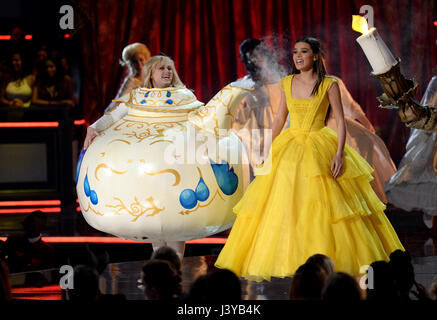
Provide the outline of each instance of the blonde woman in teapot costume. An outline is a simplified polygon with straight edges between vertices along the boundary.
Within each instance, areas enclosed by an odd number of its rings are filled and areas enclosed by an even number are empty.
[[[166,88],[170,87],[181,88],[185,87],[181,81],[176,71],[173,60],[166,56],[153,56],[147,61],[142,70],[143,78],[142,87],[149,88]],[[87,149],[95,137],[99,135],[100,132],[110,127],[112,124],[126,116],[128,112],[128,108],[123,104],[119,104],[118,106],[114,106],[113,109],[108,112],[93,124],[87,128],[87,134],[84,143],[84,149]],[[159,242],[152,242],[153,249],[155,250],[163,246],[168,246],[174,248],[178,255],[182,259],[184,255],[185,245],[185,241],[171,241],[169,242],[161,241]]]
[[[384,213],[385,206],[376,195],[369,183],[372,179],[372,168],[357,152],[345,144],[345,126],[338,84],[335,78],[328,76],[321,60],[322,54],[319,41],[313,38],[304,38],[296,42],[293,54],[293,74],[282,79],[279,84],[283,90],[280,107],[273,126],[273,143],[266,164],[271,163],[270,167],[263,166],[240,201],[234,208],[237,218],[226,244],[216,262],[216,267],[230,269],[238,275],[254,281],[268,280],[272,277],[289,277],[311,256],[317,253],[327,255],[333,260],[336,270],[359,276],[361,267],[378,260],[388,260],[391,252],[403,248],[393,228]],[[337,121],[337,134],[325,125],[326,114],[330,104]],[[290,127],[280,134],[287,117],[290,112]]]

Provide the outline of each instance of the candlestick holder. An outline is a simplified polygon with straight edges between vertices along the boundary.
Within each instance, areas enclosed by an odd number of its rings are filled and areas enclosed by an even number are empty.
[[[382,95],[377,98],[380,103],[379,107],[386,109],[396,109],[401,120],[403,122],[409,127],[420,129],[431,130],[437,128],[437,109],[422,105],[414,99],[418,86],[417,80],[406,79],[400,71],[400,59],[398,58],[396,63],[386,72],[379,74],[374,74],[372,71],[371,75],[380,81],[384,91]]]

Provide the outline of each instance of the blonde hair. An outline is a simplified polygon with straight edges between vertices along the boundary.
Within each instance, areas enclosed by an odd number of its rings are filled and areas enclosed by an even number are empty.
[[[150,51],[149,50],[146,45],[145,45],[141,43],[137,42],[128,45],[123,49],[122,54],[122,58],[119,63],[123,66],[128,66],[130,74],[135,76],[141,71],[135,69],[136,63],[135,55],[138,53],[144,54],[146,61],[150,59],[151,55]]]
[[[161,55],[157,55],[150,58],[143,67],[142,72],[142,76],[143,80],[142,87],[153,88],[152,75],[153,71],[160,65],[163,63],[167,63],[170,64],[173,73],[171,85],[169,86],[179,88],[185,87],[181,81],[178,75],[174,65],[174,61],[169,57]]]

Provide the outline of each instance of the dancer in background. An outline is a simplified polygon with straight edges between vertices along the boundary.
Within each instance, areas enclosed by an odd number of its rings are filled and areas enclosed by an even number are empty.
[[[423,211],[423,221],[428,228],[437,229],[436,221],[437,211],[437,139],[435,130],[431,130],[411,129],[411,133],[406,148],[406,152],[400,163],[398,171],[394,174],[386,185],[385,190],[389,202],[397,207],[407,211],[418,210]],[[437,76],[434,76],[429,83],[421,102],[422,105],[427,105],[432,108],[437,108]]]
[[[166,56],[152,56],[143,67],[143,81],[141,87],[150,88],[165,88],[172,87],[181,88],[185,87],[181,81],[175,68],[173,60]],[[108,128],[114,123],[128,114],[128,107],[124,104],[119,104],[112,109],[108,111],[99,119],[93,124],[87,128],[87,134],[84,143],[84,149],[87,149],[95,137],[99,135],[99,133]],[[177,253],[180,259],[184,257],[185,241],[172,241],[168,242],[164,241],[153,241],[152,245],[155,250],[163,246],[167,246],[173,248]]]
[[[264,150],[264,143],[265,139],[271,139],[271,131],[273,123],[279,109],[281,94],[281,90],[278,83],[280,79],[286,75],[285,69],[279,65],[272,51],[268,49],[264,43],[258,39],[249,38],[243,41],[240,46],[240,54],[248,74],[242,79],[249,79],[254,81],[254,90],[246,96],[241,103],[234,116],[233,128],[244,144],[248,151],[251,168],[262,162],[268,150]]]
[[[371,183],[371,186],[382,202],[388,203],[384,192],[384,185],[396,171],[396,167],[391,158],[389,151],[381,138],[375,134],[375,131],[371,123],[367,118],[360,105],[355,101],[343,82],[340,78],[335,77],[339,85],[347,133],[346,138],[346,143],[361,155],[374,169],[373,175],[374,179]],[[335,130],[336,126],[335,118],[333,112],[329,112],[327,123],[328,128]]]
[[[149,50],[146,45],[137,42],[127,45],[123,50],[122,54],[122,58],[120,64],[127,67],[128,74],[124,79],[117,93],[116,98],[122,97],[128,93],[133,89],[140,87],[143,79],[143,75],[141,71],[146,62],[150,59],[151,55]],[[112,101],[109,105],[105,110],[105,112],[111,109],[119,103]]]
[[[384,212],[385,207],[370,186],[372,168],[359,154],[345,144],[345,127],[339,89],[336,78],[328,77],[322,61],[323,56],[319,41],[313,38],[304,38],[296,42],[293,53],[293,74],[282,79],[280,83],[283,92],[279,109],[273,125],[273,143],[266,162],[271,164],[271,170],[263,175],[257,175],[238,204],[234,208],[237,218],[226,244],[216,262],[216,267],[229,269],[238,275],[254,281],[268,280],[272,277],[284,277],[293,275],[299,266],[316,253],[323,254],[331,258],[337,270],[358,276],[362,267],[378,260],[389,260],[389,254],[397,249],[404,249]],[[337,134],[325,125],[326,114],[330,104],[337,122]],[[290,111],[290,127],[280,133],[287,118]]]

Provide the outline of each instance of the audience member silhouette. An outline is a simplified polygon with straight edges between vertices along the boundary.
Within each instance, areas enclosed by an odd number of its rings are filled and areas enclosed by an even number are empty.
[[[167,261],[171,264],[181,277],[182,277],[181,261],[180,261],[179,257],[176,252],[173,248],[167,246],[163,246],[154,251],[153,252],[150,260],[163,260]]]
[[[43,67],[45,61],[48,57],[48,53],[47,48],[44,44],[36,50],[34,58],[33,65],[32,73],[35,78],[38,77],[38,73],[42,71],[44,69],[44,65]]]
[[[182,293],[181,278],[180,276],[173,266],[168,261],[160,260],[151,260],[145,264],[142,270],[142,281],[145,295],[148,300],[177,300]]]
[[[410,292],[415,282],[414,268],[412,264],[410,255],[406,252],[399,250],[397,250],[390,254],[390,259],[389,263],[393,277],[396,292],[398,297],[402,300],[410,300]]]
[[[393,277],[391,269],[389,263],[382,261],[374,261],[370,266],[367,272],[367,300],[385,301],[390,300],[394,300],[397,298],[395,286]]]
[[[337,272],[339,273],[334,273],[329,276],[326,281],[324,287],[322,291],[322,300],[331,301],[335,301],[339,302],[343,301],[346,302],[353,301],[357,301],[361,300],[361,291],[355,278],[347,274],[342,272]]]
[[[307,259],[306,263],[314,264],[320,266],[325,273],[327,277],[335,273],[335,267],[333,261],[327,256],[323,254],[314,254]]]
[[[201,276],[192,284],[187,300],[191,302],[200,302],[205,303],[209,302],[220,303],[241,301],[241,286],[239,278],[231,271],[226,269],[220,269],[202,276]]]
[[[97,301],[99,296],[99,286],[98,275],[97,271],[93,268],[89,266],[85,265],[77,265],[74,269],[74,275],[73,279],[74,287],[73,289],[67,289],[67,300],[76,301]]]
[[[41,239],[41,234],[45,227],[47,222],[47,218],[46,214],[40,211],[34,211],[26,217],[22,224],[24,230],[24,234],[15,236],[8,236],[6,243],[6,249],[8,257],[7,261],[11,272],[18,272],[39,270],[52,268],[54,265],[54,248],[49,244],[45,242]]]
[[[108,253],[106,250],[97,248],[91,249],[89,244],[85,244],[79,248],[75,250],[69,255],[68,260],[68,264],[74,266],[81,265],[85,265],[90,267],[96,270],[99,275],[103,273],[107,266],[109,262],[110,258]]]
[[[325,272],[319,265],[312,263],[305,263],[298,268],[291,281],[290,292],[290,300],[321,300],[321,293],[327,276]]]
[[[390,254],[390,262],[389,262],[392,272],[395,284],[395,288],[397,295],[400,300],[411,300],[410,292],[417,300],[432,300],[426,289],[423,285],[419,284],[415,279],[415,273],[410,254],[401,250],[397,250]]]

